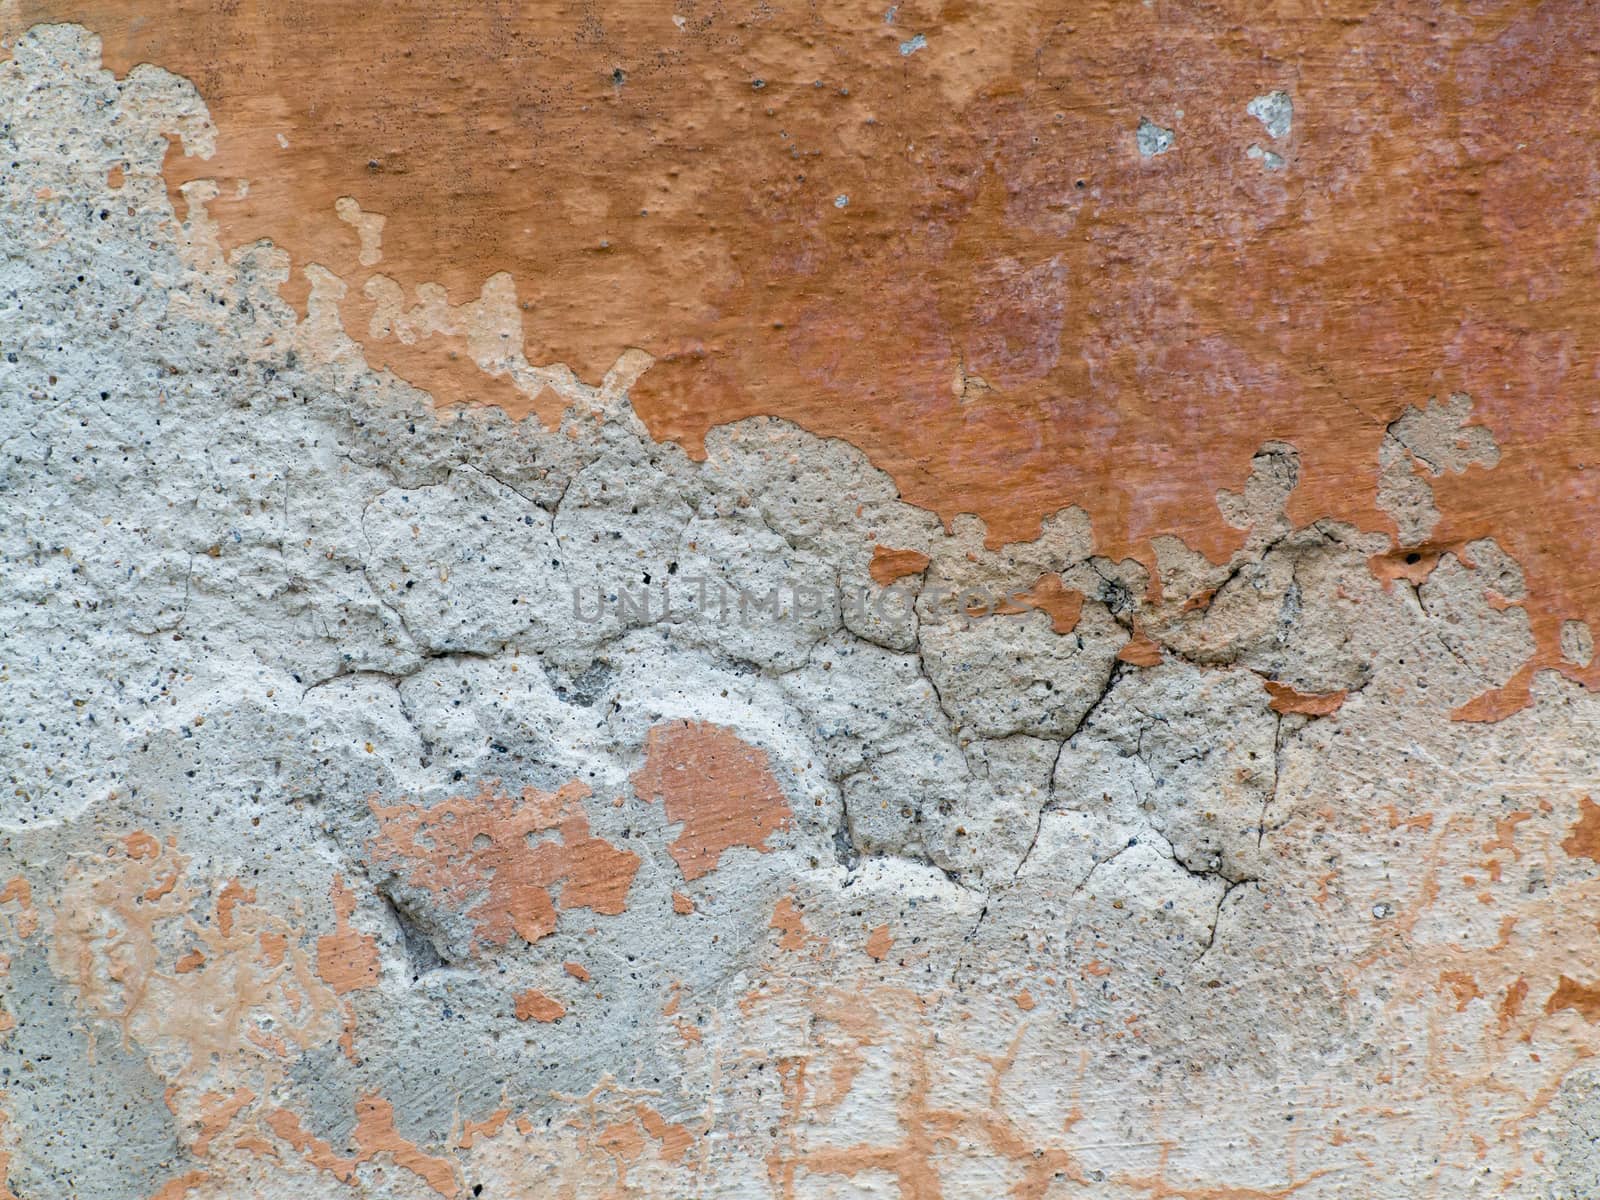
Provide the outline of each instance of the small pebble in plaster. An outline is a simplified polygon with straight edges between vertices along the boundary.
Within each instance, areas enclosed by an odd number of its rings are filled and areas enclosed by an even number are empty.
[[[834,198],[834,206],[841,209],[845,208],[849,202],[849,198],[847,194],[841,193]]]
[[[925,36],[919,33],[908,40],[901,43],[899,47],[899,53],[903,56],[908,56],[925,47],[927,43]]]

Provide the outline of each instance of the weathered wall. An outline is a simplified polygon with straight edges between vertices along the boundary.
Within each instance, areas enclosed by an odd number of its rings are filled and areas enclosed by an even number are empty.
[[[1583,4],[1238,8],[1166,5],[664,8],[5,3],[0,24],[0,1196],[218,1200],[249,1196],[1323,1198],[1600,1195],[1600,950],[1600,704],[1595,307],[1600,26]]]

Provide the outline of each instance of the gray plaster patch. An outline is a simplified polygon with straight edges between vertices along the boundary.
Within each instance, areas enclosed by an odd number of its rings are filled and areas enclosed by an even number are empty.
[[[1491,431],[1484,425],[1470,423],[1472,400],[1465,393],[1456,393],[1443,400],[1431,399],[1420,408],[1411,405],[1388,428],[1380,448],[1380,483],[1377,504],[1396,521],[1403,546],[1424,542],[1440,518],[1427,477],[1462,472],[1474,465],[1492,469],[1501,455]]]
[[[31,948],[13,958],[8,972],[0,977],[0,996],[18,1024],[0,1043],[0,1085],[25,1152],[10,1164],[12,1187],[20,1198],[81,1196],[107,1200],[144,1200],[192,1162],[179,1144],[174,1120],[163,1099],[164,1082],[151,1071],[138,1047],[123,1045],[121,1031],[112,1023],[95,1022],[92,1056],[86,1026],[75,1009],[71,992],[50,973],[42,947]]]
[[[1273,151],[1265,150],[1257,144],[1251,144],[1246,151],[1246,156],[1252,159],[1261,161],[1264,168],[1270,171],[1281,170],[1285,164],[1284,158]]]
[[[1293,113],[1293,103],[1288,93],[1280,89],[1257,96],[1246,105],[1247,114],[1258,118],[1271,138],[1280,139],[1288,136],[1292,129]]]
[[[1140,154],[1147,157],[1162,154],[1171,149],[1175,142],[1175,134],[1173,130],[1159,125],[1147,118],[1141,118],[1136,133],[1136,141]]]

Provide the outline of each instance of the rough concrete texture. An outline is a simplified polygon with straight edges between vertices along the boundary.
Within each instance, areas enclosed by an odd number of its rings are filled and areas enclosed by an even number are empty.
[[[1014,155],[975,229],[1028,228],[963,280],[973,310],[926,428],[801,423],[835,387],[922,369],[901,326],[780,332],[769,384],[744,388],[760,356],[728,342],[720,375],[672,376],[709,418],[692,438],[633,401],[674,359],[574,278],[591,320],[516,299],[527,278],[492,264],[459,288],[383,275],[392,236],[417,244],[416,209],[354,193],[293,207],[350,165],[245,176],[205,94],[242,95],[225,70],[231,30],[278,19],[246,7],[208,33],[215,71],[102,64],[102,39],[82,24],[33,24],[14,0],[0,13],[0,564],[0,1196],[168,1200],[373,1196],[1218,1200],[1514,1196],[1571,1199],[1600,1195],[1600,804],[1600,703],[1593,674],[1594,510],[1583,506],[1595,400],[1586,326],[1544,392],[1417,386],[1431,367],[1355,352],[1350,312],[1329,316],[1330,372],[1315,379],[1286,342],[1282,377],[1257,374],[1243,296],[1186,312],[1218,386],[1171,421],[1231,405],[1216,441],[1041,477],[1035,452],[1069,438],[1062,409],[1027,410],[1039,345],[1087,365],[1072,409],[1147,429],[1126,347],[1095,363],[1141,298],[1114,272],[1105,297],[1028,240],[1085,236],[1038,199]],[[1355,167],[1295,178],[1357,109],[1321,109],[1234,47],[1225,105],[1165,80],[1080,170],[1130,179],[1216,148],[1205,198],[1249,222],[1268,186],[1332,206]],[[1460,58],[1417,115],[1526,99],[1518,73],[1485,74],[1483,45],[1547,63],[1596,33],[1580,10],[1547,5],[1492,18],[1451,9],[1409,37]],[[902,6],[860,17],[893,72],[929,71],[958,108],[1032,91],[987,59],[950,63],[940,30],[992,20]],[[1572,142],[1582,275],[1525,295],[1536,350],[1593,281],[1594,136],[1564,123],[1595,104],[1595,83],[1552,72],[1550,138]],[[1521,369],[1486,308],[1428,353],[1496,381]],[[1355,12],[1308,19],[1307,47],[1360,56],[1403,20]],[[310,240],[242,238],[238,204],[261,192]],[[659,312],[666,342],[768,311],[711,313],[703,296]],[[1113,259],[1147,230],[1152,259],[1175,243],[1156,202],[1099,243]],[[252,133],[292,142],[296,93],[257,96]],[[1566,256],[1496,207],[1490,234],[1550,265]],[[1104,71],[1100,50],[1040,49],[1041,72]],[[425,349],[458,392],[433,395],[400,377]],[[871,208],[872,187],[826,181],[827,213]],[[615,319],[571,368],[541,348]],[[1328,396],[1394,386],[1382,404],[1329,417]],[[1403,282],[1417,263],[1373,228],[1373,254]],[[1188,28],[1212,18],[1155,4],[1124,16]],[[1006,404],[1054,432],[1021,455]],[[520,402],[445,406],[488,381],[512,387]],[[1275,409],[1291,375],[1308,389],[1303,428]],[[990,29],[1006,45],[1032,37],[1022,6]],[[91,13],[110,39],[164,22]],[[906,454],[956,422],[964,432],[917,466]],[[1404,357],[1443,319],[1430,315],[1387,346]],[[689,5],[667,31],[727,29]],[[1466,155],[1500,136],[1452,125]],[[748,273],[687,254],[678,272]],[[603,86],[631,87],[643,43]],[[1282,233],[1282,254],[1341,267]],[[1207,231],[1184,226],[1214,280]],[[1356,156],[1396,153],[1370,130]],[[783,295],[799,266],[773,261]]]

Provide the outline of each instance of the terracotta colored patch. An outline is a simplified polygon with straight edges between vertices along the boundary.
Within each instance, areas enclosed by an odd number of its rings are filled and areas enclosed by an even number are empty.
[[[633,775],[633,786],[641,799],[662,801],[668,821],[682,822],[682,830],[668,849],[686,879],[692,881],[716,869],[724,851],[740,845],[765,853],[770,834],[790,826],[790,809],[770,769],[765,752],[744,742],[731,730],[705,722],[677,721],[653,727],[647,737],[645,765]]]
[[[462,1134],[458,1142],[459,1148],[470,1149],[479,1137],[494,1138],[512,1114],[510,1108],[500,1108],[482,1120],[467,1120],[463,1122]]]
[[[1397,548],[1389,552],[1369,558],[1368,566],[1374,577],[1383,582],[1386,588],[1394,581],[1402,579],[1416,586],[1420,586],[1427,581],[1446,552],[1459,552],[1460,546],[1420,548]]]
[[[255,891],[246,888],[236,879],[228,882],[218,894],[216,905],[217,924],[220,931],[224,936],[231,936],[234,910],[239,903],[254,904],[256,899]]]
[[[1160,646],[1146,634],[1136,628],[1133,636],[1119,651],[1116,657],[1121,661],[1137,667],[1154,667],[1162,661],[1162,652]]]
[[[1499,1026],[1502,1033],[1506,1032],[1511,1024],[1520,1013],[1522,1005],[1530,989],[1525,978],[1520,977],[1507,987],[1499,1011]]]
[[[588,982],[591,978],[591,974],[581,963],[569,962],[564,963],[564,970],[568,975],[581,981]]]
[[[1456,1011],[1463,1012],[1472,1000],[1481,996],[1477,981],[1470,973],[1463,971],[1443,971],[1440,977],[1440,986],[1449,988],[1456,1002]]]
[[[674,891],[672,895],[672,903],[674,912],[680,915],[687,915],[695,912],[695,906],[693,900],[685,894]]]
[[[1016,599],[1050,616],[1053,632],[1062,635],[1071,633],[1076,627],[1080,618],[1085,598],[1082,592],[1065,587],[1059,575],[1052,573],[1041,577],[1030,591],[1018,595]]]
[[[787,951],[795,951],[803,948],[809,938],[801,911],[791,896],[786,896],[779,900],[768,928],[780,931],[778,946]]]
[[[493,1138],[494,1134],[498,1134],[510,1119],[510,1109],[497,1109],[478,1123],[471,1119],[461,1123],[461,1136],[455,1144],[463,1150],[470,1150],[478,1138]]]
[[[173,890],[178,880],[178,872],[174,871],[146,892],[142,897],[147,901],[154,901],[164,896]]]
[[[552,1022],[565,1015],[567,1010],[565,1005],[537,989],[530,988],[518,994],[515,998],[514,1012],[517,1020],[522,1021]]]
[[[871,930],[865,944],[865,954],[877,961],[883,961],[889,953],[892,946],[892,939],[888,924],[882,924]]]
[[[1539,666],[1535,663],[1529,663],[1522,668],[1505,684],[1497,689],[1493,689],[1452,710],[1451,718],[1456,721],[1480,723],[1496,723],[1528,707],[1532,703],[1531,682]]]
[[[1028,990],[1025,989],[1016,995],[1015,1002],[1018,1008],[1025,1012],[1033,1010],[1036,1006],[1036,1001]]]
[[[283,962],[287,946],[287,940],[284,934],[273,932],[265,931],[260,934],[261,962],[270,967],[276,967]]]
[[[1503,612],[1510,608],[1521,605],[1523,601],[1510,599],[1493,589],[1485,589],[1484,598],[1488,605],[1497,612]]]
[[[174,964],[174,971],[179,974],[184,974],[197,969],[205,963],[205,956],[198,950],[192,950],[177,959]]]
[[[191,1171],[179,1177],[172,1179],[150,1196],[149,1200],[184,1200],[192,1190],[207,1182],[210,1177],[205,1172]]]
[[[1430,830],[1434,822],[1434,813],[1430,812],[1418,814],[1403,818],[1399,814],[1397,808],[1391,805],[1386,807],[1388,829],[1393,830],[1403,827],[1424,832]]]
[[[1545,1011],[1552,1014],[1563,1009],[1574,1009],[1588,1022],[1600,1022],[1600,985],[1585,986],[1563,974],[1559,978],[1557,988],[1546,1003]]]
[[[1343,705],[1348,693],[1343,689],[1330,693],[1303,693],[1288,685],[1270,680],[1263,680],[1264,686],[1271,697],[1269,707],[1275,712],[1282,714],[1300,714],[1310,716],[1325,716],[1337,711]]]
[[[869,566],[869,573],[872,579],[881,586],[887,587],[903,577],[919,574],[927,568],[931,561],[928,555],[914,550],[904,549],[893,549],[880,545],[876,545]]]
[[[1241,543],[1213,500],[1245,479],[1253,451],[1270,440],[1292,441],[1304,464],[1288,515],[1300,526],[1325,515],[1395,535],[1374,486],[1379,447],[1406,405],[1462,391],[1501,449],[1498,464],[1429,478],[1441,519],[1418,557],[1493,535],[1526,569],[1537,664],[1600,686],[1600,659],[1583,668],[1560,658],[1560,621],[1600,615],[1600,546],[1590,534],[1600,433],[1590,407],[1600,328],[1591,320],[1595,194],[1562,183],[1600,170],[1590,66],[1600,34],[1580,0],[1559,0],[1416,28],[1410,7],[1385,5],[1311,12],[1228,3],[1163,10],[1102,3],[1075,8],[1068,38],[1056,4],[1019,0],[993,21],[966,3],[931,7],[916,18],[935,50],[907,59],[881,5],[814,6],[775,0],[753,21],[740,9],[556,9],[426,4],[282,6],[175,0],[150,16],[118,0],[13,0],[13,21],[78,20],[100,35],[112,71],[152,62],[194,80],[219,130],[209,161],[174,150],[164,172],[180,212],[182,187],[199,180],[250,180],[206,202],[226,249],[270,237],[297,265],[285,293],[303,308],[314,263],[340,284],[334,311],[368,357],[451,403],[496,403],[519,415],[556,408],[513,383],[487,343],[597,379],[633,347],[655,357],[630,396],[652,433],[701,455],[709,428],[757,414],[777,415],[864,449],[910,501],[942,516],[979,515],[993,545],[1032,538],[1044,517],[1074,503],[1089,513],[1099,554],[1154,563],[1152,538],[1170,533],[1219,562]],[[1284,64],[1300,119],[1278,145],[1286,169],[1268,172],[1242,157],[1239,101],[1265,84],[1263,57]],[[1174,62],[1206,84],[1169,154],[1141,155],[1133,131]],[[1306,180],[1344,198],[1338,206],[1305,203]],[[382,214],[381,245],[346,216]],[[1324,320],[1282,320],[1288,298]],[[1515,696],[1463,713],[1495,720]],[[1415,85],[1437,75],[1448,104]]]
[[[1522,854],[1515,842],[1517,826],[1532,819],[1533,815],[1530,811],[1517,810],[1494,820],[1495,836],[1482,844],[1483,852],[1492,854],[1500,850],[1510,851],[1515,859],[1520,860]]]
[[[1572,857],[1585,857],[1600,863],[1600,805],[1595,804],[1590,797],[1586,796],[1580,800],[1579,819],[1571,828],[1569,835],[1562,841],[1562,848]]]
[[[395,1130],[393,1104],[374,1093],[366,1093],[356,1103],[357,1122],[349,1138],[356,1152],[350,1157],[340,1156],[332,1146],[306,1131],[295,1114],[279,1107],[267,1115],[267,1122],[275,1134],[292,1146],[317,1168],[328,1172],[343,1183],[354,1183],[358,1166],[386,1154],[398,1165],[418,1175],[438,1194],[453,1198],[459,1191],[454,1166],[450,1161],[426,1154]]]
[[[193,1153],[198,1157],[205,1157],[216,1137],[225,1130],[241,1110],[255,1099],[255,1094],[248,1089],[239,1088],[231,1096],[225,1097],[217,1093],[207,1093],[203,1099],[203,1109],[196,1138],[192,1146]]]
[[[667,1122],[656,1110],[640,1103],[636,1109],[639,1119],[649,1136],[661,1144],[663,1157],[669,1161],[680,1162],[692,1141],[692,1134],[683,1124]]]
[[[379,960],[375,937],[350,928],[348,921],[356,906],[356,895],[347,888],[342,875],[336,877],[331,886],[330,893],[336,916],[336,932],[319,938],[317,945],[318,975],[339,994],[376,985],[379,977]]]
[[[370,845],[375,863],[393,868],[411,884],[428,890],[466,913],[474,926],[474,947],[506,945],[514,933],[531,944],[555,930],[557,909],[585,907],[610,916],[622,913],[639,857],[592,835],[582,801],[590,792],[581,782],[571,782],[553,794],[526,787],[517,799],[498,789],[497,782],[485,782],[474,797],[455,797],[430,808],[417,805],[384,806],[375,799],[368,801],[381,829]],[[560,838],[529,842],[534,835],[554,831]]]
[[[4,889],[0,891],[0,905],[9,904],[17,904],[17,912],[12,921],[17,937],[25,939],[31,937],[38,927],[39,920],[37,911],[33,905],[31,884],[24,876],[18,875],[9,880]]]

